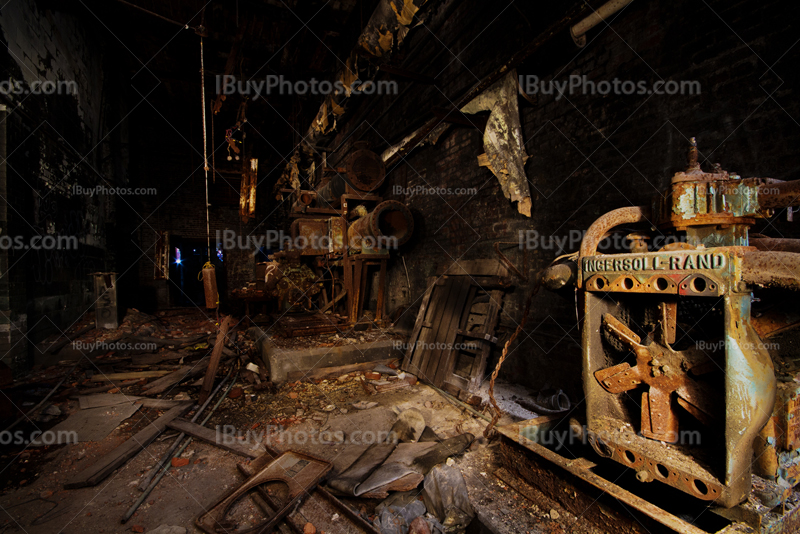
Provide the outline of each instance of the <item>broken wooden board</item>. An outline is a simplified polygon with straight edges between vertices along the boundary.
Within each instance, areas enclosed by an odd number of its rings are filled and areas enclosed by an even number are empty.
[[[429,281],[403,363],[402,369],[435,386],[451,392],[463,399],[470,398],[481,385],[492,346],[496,339],[494,333],[499,313],[502,309],[503,285],[491,284],[492,289],[482,287],[481,282],[497,280],[507,274],[507,268],[495,260],[475,260],[452,265],[443,271],[451,273]],[[481,313],[474,312],[472,308],[479,308]]]
[[[144,365],[153,365],[165,361],[178,360],[192,354],[189,352],[164,352],[166,353],[148,354],[133,356],[131,360],[132,364],[137,366]]]
[[[111,406],[100,407],[77,411],[49,430],[47,434],[56,438],[59,443],[63,440],[70,443],[91,441],[96,442],[100,441],[106,437],[126,419],[132,416],[142,406],[130,403]],[[40,437],[30,443],[33,446],[53,445],[55,443],[45,443]]]
[[[80,396],[78,398],[80,409],[84,410],[112,406],[120,404],[132,403],[142,398],[137,396],[132,396],[121,394],[99,393],[99,394]]]
[[[237,440],[235,435],[228,435],[219,433],[213,429],[202,426],[182,418],[177,418],[166,424],[169,428],[173,429],[199,440],[206,442],[233,453],[249,458],[255,458],[263,454],[259,451],[255,451],[242,444]]]
[[[201,373],[208,367],[210,361],[210,357],[206,357],[192,364],[185,365],[174,372],[163,377],[147,385],[142,393],[146,395],[158,394],[163,392],[173,385],[177,384],[186,379]]]
[[[183,415],[189,411],[193,403],[189,402],[183,405],[174,407],[119,446],[79,473],[70,478],[64,485],[65,489],[73,489],[95,485],[103,480],[137,454],[154,440],[165,429],[167,424],[174,419]]]
[[[230,315],[224,319],[220,325],[220,329],[216,339],[204,380],[199,394],[198,403],[203,404],[210,394],[213,387],[213,384],[224,348],[226,336],[232,319]]]
[[[91,378],[91,381],[96,382],[123,380],[129,380],[147,378],[153,378],[162,377],[174,372],[170,370],[160,370],[158,371],[141,371],[118,373],[99,374],[95,375]]]

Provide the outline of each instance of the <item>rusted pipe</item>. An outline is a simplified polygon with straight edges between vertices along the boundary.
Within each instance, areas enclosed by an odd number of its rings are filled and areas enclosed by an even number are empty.
[[[598,245],[608,231],[620,225],[647,222],[650,216],[650,208],[646,206],[634,206],[617,209],[609,212],[597,219],[590,227],[586,233],[581,243],[580,254],[581,258],[595,255]]]
[[[414,223],[413,216],[405,204],[394,200],[390,200],[381,203],[371,212],[355,221],[348,229],[348,241],[351,247],[357,249],[368,248],[372,249],[385,248],[394,248],[405,243],[413,235]]]
[[[755,251],[744,253],[742,257],[742,280],[749,284],[767,288],[782,288],[794,290],[800,290],[800,254],[789,252],[777,252]]]
[[[784,208],[792,206],[800,206],[800,180],[792,180],[794,181],[768,183],[760,186],[758,190],[758,199],[759,205],[762,209],[779,208]]]
[[[632,2],[634,0],[612,0],[601,6],[591,14],[570,28],[570,34],[577,45],[581,47],[585,46],[586,42],[585,34],[590,30]]]
[[[341,175],[336,174],[330,177],[330,180],[316,190],[317,196],[317,207],[324,208],[335,208],[340,206],[341,197],[346,191],[346,183]]]

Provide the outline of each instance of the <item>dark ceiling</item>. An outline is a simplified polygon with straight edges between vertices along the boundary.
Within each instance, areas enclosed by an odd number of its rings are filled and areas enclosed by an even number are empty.
[[[196,168],[201,162],[202,132],[200,100],[200,33],[204,34],[203,42],[206,77],[206,98],[209,102],[214,96],[216,77],[228,71],[240,79],[264,80],[268,75],[278,75],[290,80],[331,80],[355,45],[359,35],[379,0],[179,0],[77,0],[74,8],[98,27],[114,51],[114,65],[121,70],[121,84],[134,111],[130,114],[132,149],[136,150],[137,143],[147,145],[148,166],[180,167],[179,177],[184,169]],[[263,170],[281,169],[322,104],[322,95],[275,95],[248,100],[246,114],[249,126],[245,130]],[[236,123],[242,98],[234,96],[227,99],[214,119],[213,137],[217,147],[216,162],[220,172],[233,174],[244,161],[227,163],[224,141],[225,131]],[[240,38],[241,46],[233,61],[229,62],[232,49]],[[213,133],[208,131],[209,145]]]

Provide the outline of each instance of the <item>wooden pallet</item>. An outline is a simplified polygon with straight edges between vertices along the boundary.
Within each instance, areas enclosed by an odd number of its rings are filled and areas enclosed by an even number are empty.
[[[492,346],[496,341],[494,332],[502,306],[503,290],[496,288],[500,286],[499,280],[507,275],[505,267],[494,261],[480,260],[474,262],[464,262],[450,266],[439,278],[432,277],[428,279],[428,288],[424,295],[403,363],[402,369],[417,376],[422,380],[466,400],[478,390],[483,380]]]

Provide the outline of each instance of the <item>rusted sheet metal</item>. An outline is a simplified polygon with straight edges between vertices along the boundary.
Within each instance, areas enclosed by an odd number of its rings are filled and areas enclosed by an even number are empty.
[[[659,325],[660,342],[643,345],[639,336],[611,314],[603,315],[603,327],[630,349],[636,357],[636,364],[633,368],[627,362],[596,371],[595,377],[604,389],[612,393],[620,393],[636,389],[645,384],[650,389],[642,394],[642,415],[641,432],[645,437],[669,443],[678,442],[678,423],[676,410],[671,401],[672,392],[678,395],[678,403],[704,424],[712,424],[714,416],[719,415],[715,399],[707,395],[689,376],[689,372],[701,368],[710,361],[705,352],[698,349],[673,351],[666,340],[670,317],[663,312]],[[704,498],[716,498],[713,491]]]
[[[489,89],[461,108],[462,113],[472,114],[489,110],[490,114],[484,134],[483,141],[489,168],[498,179],[505,197],[517,203],[518,212],[530,218],[532,203],[524,164],[528,157],[524,145],[518,107],[518,82],[516,70],[512,70]]]
[[[314,488],[333,466],[328,462],[303,453],[288,451],[271,462],[262,470],[250,478],[241,486],[230,491],[207,512],[200,515],[195,521],[196,526],[209,534],[215,534],[219,532],[236,531],[243,534],[269,532]],[[288,487],[288,497],[283,507],[272,517],[255,526],[238,530],[235,521],[226,517],[235,504],[252,490],[263,484],[272,481],[284,482]]]
[[[759,250],[764,251],[785,252],[800,253],[800,239],[770,238],[763,237],[759,238],[751,237],[749,245],[756,247]]]
[[[800,290],[800,254],[785,252],[754,251],[743,253],[742,258],[742,278],[746,283],[767,288],[783,288],[795,290]]]
[[[301,255],[321,255],[329,253],[331,244],[329,236],[329,224],[328,219],[318,219],[304,218],[293,221],[290,229],[293,242],[299,246]]]
[[[602,216],[593,223],[585,234],[581,244],[580,253],[581,258],[594,255],[600,242],[608,231],[618,226],[625,224],[632,224],[642,222],[647,222],[650,216],[650,208],[646,206],[620,208],[609,212]]]
[[[791,206],[800,206],[800,180],[784,182],[771,181],[770,183],[761,185],[758,192],[758,198],[759,204],[762,209],[778,208],[783,208]]]

